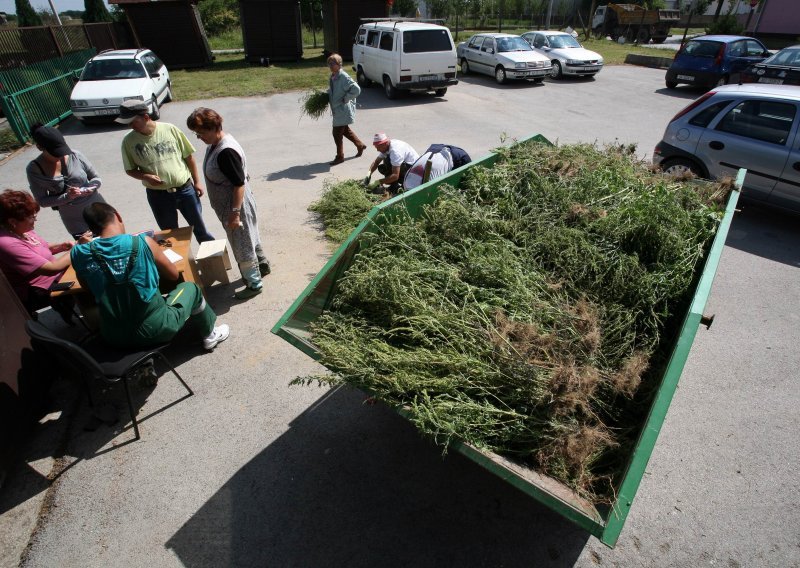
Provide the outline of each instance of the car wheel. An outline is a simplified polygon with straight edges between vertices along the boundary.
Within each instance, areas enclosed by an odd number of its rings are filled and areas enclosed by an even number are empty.
[[[685,176],[690,173],[698,177],[702,177],[702,172],[696,164],[690,160],[683,158],[672,158],[674,159],[669,159],[662,163],[661,168],[666,174],[676,176]]]
[[[439,88],[434,91],[434,95],[437,97],[442,97],[446,94],[447,90],[447,88]]]
[[[470,70],[469,65],[466,59],[467,58],[463,58],[460,63],[460,65],[461,73],[465,75],[469,74]]]
[[[155,94],[152,97],[152,108],[149,114],[152,120],[158,120],[160,117],[160,111]]]
[[[357,82],[360,87],[364,88],[371,87],[372,83],[366,76],[361,66],[359,66],[357,70],[356,78]]]
[[[384,91],[388,99],[392,100],[397,98],[398,94],[397,89],[393,86],[391,81],[389,77],[384,77],[383,83],[384,85]]]
[[[712,84],[711,88],[722,86],[728,84],[728,80],[729,81],[727,76],[722,76],[716,81],[717,82]]]
[[[665,84],[668,89],[674,89],[677,87],[678,83],[673,81],[667,80],[666,79]]]
[[[562,70],[560,62],[556,60],[552,60],[552,66],[550,74],[551,78],[556,79],[560,79],[562,76]]]
[[[593,33],[594,37],[594,39],[599,40],[604,39],[604,34],[602,28],[599,27],[594,29]]]
[[[503,66],[498,66],[495,71],[495,79],[498,84],[504,84],[507,80],[506,72]]]

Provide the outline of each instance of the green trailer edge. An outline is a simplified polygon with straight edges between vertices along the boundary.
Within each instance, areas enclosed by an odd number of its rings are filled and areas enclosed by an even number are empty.
[[[621,482],[615,503],[603,512],[574,494],[561,484],[502,458],[460,441],[449,446],[590,533],[612,549],[619,538],[663,423],[701,321],[721,256],[746,172],[740,170],[710,250],[660,384]],[[307,327],[324,308],[335,289],[335,283],[341,273],[345,271],[358,246],[357,241],[362,234],[374,230],[376,218],[402,204],[411,216],[437,195],[438,187],[446,183],[456,186],[469,169],[478,165],[491,166],[501,157],[494,152],[482,158],[374,207],[334,254],[273,327],[271,331],[317,361],[321,357],[311,342]],[[544,136],[534,135],[514,143],[538,142],[551,144]],[[406,415],[404,409],[396,408],[401,415]],[[319,296],[321,288],[327,292]]]

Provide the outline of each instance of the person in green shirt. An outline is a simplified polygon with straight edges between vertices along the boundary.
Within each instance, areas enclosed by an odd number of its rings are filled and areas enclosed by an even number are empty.
[[[122,155],[124,168],[129,176],[142,182],[146,189],[148,202],[160,229],[178,228],[178,210],[191,227],[198,242],[214,240],[204,224],[200,199],[204,192],[201,185],[197,166],[193,156],[195,149],[180,129],[172,124],[152,121],[147,104],[138,100],[129,100],[120,105],[120,114],[116,122],[129,125],[132,130],[122,140]]]

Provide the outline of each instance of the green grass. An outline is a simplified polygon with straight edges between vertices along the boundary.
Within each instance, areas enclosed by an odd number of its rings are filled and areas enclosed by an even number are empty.
[[[233,49],[243,49],[244,46],[241,28],[238,27],[213,37],[209,37],[209,43],[212,50]],[[324,43],[323,33],[321,29],[316,31],[315,35],[308,26],[304,26],[302,30],[302,42],[306,49],[322,48]]]
[[[314,88],[326,88],[329,74],[322,52],[322,48],[316,49],[305,49],[302,61],[277,63],[269,67],[248,64],[241,54],[217,55],[215,63],[207,68],[175,71],[170,73],[174,93],[179,100],[205,99],[226,96],[259,96],[291,91],[302,91]]]
[[[21,145],[10,127],[0,128],[0,152],[7,153],[21,147]]]
[[[243,38],[241,28],[237,28],[227,31],[215,36],[208,38],[210,47],[212,50],[235,49],[243,49]]]

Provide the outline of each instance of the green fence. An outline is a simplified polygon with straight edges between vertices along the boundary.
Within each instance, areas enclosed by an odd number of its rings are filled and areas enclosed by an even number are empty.
[[[37,123],[52,125],[71,115],[69,100],[70,94],[74,85],[73,74],[82,69],[85,64],[95,53],[95,49],[91,48],[69,53],[63,56],[16,68],[0,71],[0,103],[11,128],[19,141],[23,143],[28,140],[30,126]]]

